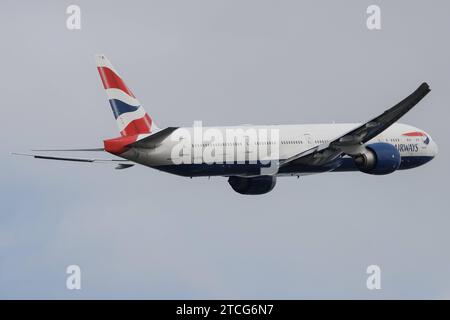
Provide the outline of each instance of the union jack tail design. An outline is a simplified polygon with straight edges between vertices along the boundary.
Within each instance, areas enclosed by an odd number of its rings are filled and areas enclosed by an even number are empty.
[[[105,55],[96,55],[96,65],[111,106],[112,110],[117,122],[120,132],[122,136],[129,136],[141,134],[148,134],[157,131],[157,127],[131,91],[126,85],[120,76],[108,60]]]

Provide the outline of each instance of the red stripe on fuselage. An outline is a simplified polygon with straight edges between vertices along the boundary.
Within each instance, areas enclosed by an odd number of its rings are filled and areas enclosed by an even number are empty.
[[[134,120],[127,125],[125,129],[121,131],[121,135],[124,136],[128,136],[140,134],[151,133],[151,129],[152,121],[148,114],[145,115],[145,116],[139,119]]]
[[[425,136],[425,134],[421,132],[411,132],[403,134],[403,136],[408,136],[412,137],[417,136]]]
[[[136,98],[135,97],[131,91],[126,85],[122,79],[113,71],[107,67],[97,67],[99,73],[104,87],[105,89],[109,89],[113,88],[122,90],[130,96],[134,98]]]

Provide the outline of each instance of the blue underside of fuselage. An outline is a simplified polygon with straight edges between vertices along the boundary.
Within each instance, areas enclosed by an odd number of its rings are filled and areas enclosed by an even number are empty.
[[[239,163],[209,164],[203,163],[197,164],[192,164],[166,165],[154,166],[152,168],[178,175],[190,177],[207,176],[223,176],[246,175],[261,175],[261,167],[268,167],[258,163]],[[352,158],[340,158],[333,162],[324,166],[314,166],[299,164],[289,164],[279,169],[279,174],[291,175],[328,172],[340,172],[359,171]],[[434,158],[430,156],[410,156],[401,158],[401,164],[399,170],[410,169],[423,165]]]

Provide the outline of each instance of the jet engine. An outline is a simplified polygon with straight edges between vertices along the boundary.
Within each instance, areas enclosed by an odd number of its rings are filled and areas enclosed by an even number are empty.
[[[366,152],[354,157],[355,164],[360,171],[369,174],[380,175],[389,174],[393,172],[399,168],[401,163],[401,157],[399,152],[396,147],[390,144],[386,143],[374,143],[366,146]]]
[[[228,178],[228,183],[232,186],[233,190],[241,194],[250,195],[255,195],[264,194],[269,192],[275,187],[276,181],[276,176],[263,176],[247,178],[245,177],[232,176]]]

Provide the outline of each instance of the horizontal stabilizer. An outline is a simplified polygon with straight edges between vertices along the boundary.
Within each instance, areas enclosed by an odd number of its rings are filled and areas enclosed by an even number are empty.
[[[12,153],[12,155],[27,156],[32,157],[36,159],[55,160],[64,161],[83,162],[96,163],[108,163],[129,164],[129,161],[125,160],[117,159],[107,159],[85,158],[81,158],[63,157],[47,156],[43,155],[31,154],[16,153]]]
[[[81,151],[90,152],[105,151],[104,148],[87,148],[83,149],[34,149],[30,151],[41,152],[63,152],[70,151],[68,152],[75,151]]]
[[[145,148],[153,148],[158,145],[165,139],[171,135],[174,131],[178,129],[178,127],[168,127],[166,128],[161,130],[137,141],[128,145],[128,147]]]

